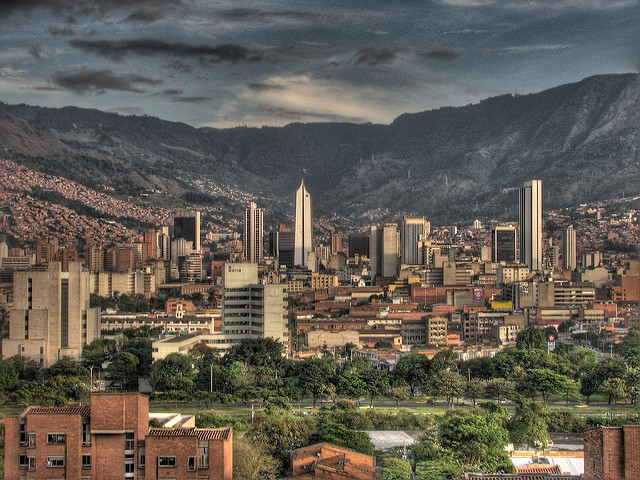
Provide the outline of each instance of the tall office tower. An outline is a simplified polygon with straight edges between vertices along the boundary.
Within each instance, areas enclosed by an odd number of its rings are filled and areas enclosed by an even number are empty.
[[[517,261],[516,248],[516,228],[511,226],[497,226],[492,231],[492,261],[495,263],[499,263],[503,262],[508,263],[514,263]]]
[[[59,243],[57,237],[49,237],[41,239],[37,242],[36,251],[36,263],[38,264],[54,260],[56,254],[59,248]]]
[[[90,272],[100,272],[104,271],[104,252],[101,245],[93,245],[87,248],[85,258],[86,259],[85,264]]]
[[[277,255],[280,265],[288,267],[294,267],[294,248],[295,236],[292,229],[283,225],[280,225],[277,237]]]
[[[146,262],[146,261],[158,258],[158,237],[157,233],[155,229],[151,228],[146,231],[143,236],[142,251],[142,255],[141,259],[142,263]]]
[[[401,263],[413,265],[423,264],[422,260],[421,249],[418,244],[422,240],[428,235],[426,221],[424,217],[413,218],[403,217],[400,230],[401,244]]]
[[[203,261],[201,253],[196,252],[192,252],[183,257],[179,257],[178,266],[180,281],[184,283],[195,283],[195,281],[201,279],[203,275]]]
[[[533,180],[525,182],[519,193],[519,217],[520,239],[520,262],[526,264],[532,270],[541,270],[542,264],[542,180]]]
[[[201,248],[200,238],[201,234],[200,227],[200,212],[192,212],[192,215],[187,217],[174,217],[174,236],[176,239],[183,238],[193,243],[193,247],[196,252],[200,252]]]
[[[157,238],[158,258],[165,260],[170,260],[170,243],[171,241],[169,233],[169,226],[162,226],[157,233]]]
[[[349,257],[353,259],[356,255],[361,256],[370,257],[369,248],[369,235],[365,233],[356,233],[349,235]]]
[[[296,193],[295,212],[294,241],[294,265],[307,266],[307,254],[312,251],[313,241],[313,227],[312,204],[311,196],[304,183],[303,179]]]
[[[263,222],[264,212],[262,208],[258,208],[255,202],[250,202],[249,207],[245,209],[244,235],[243,240],[245,260],[250,263],[261,263],[263,259],[263,239],[264,233]]]
[[[2,340],[2,351],[3,357],[18,355],[32,358],[47,368],[65,355],[79,360],[84,346],[100,336],[99,308],[90,308],[90,276],[88,271],[84,270],[81,262],[69,262],[69,272],[62,272],[60,262],[50,261],[46,268],[40,267],[14,272],[13,282],[14,300],[13,307],[9,312],[9,337]]]
[[[332,233],[331,240],[331,253],[334,254],[339,253],[343,251],[342,240],[343,236],[341,231],[338,231],[340,232]]]
[[[563,261],[565,270],[575,270],[577,266],[577,256],[576,235],[576,231],[572,224],[564,230],[563,235]]]
[[[238,342],[245,338],[272,338],[280,341],[286,345],[288,341],[287,316],[287,299],[286,286],[282,284],[263,284],[258,281],[258,265],[254,263],[226,263],[223,270],[223,323],[222,327],[223,333]]]
[[[398,274],[399,258],[399,237],[400,237],[397,223],[388,223],[383,225],[371,227],[371,241],[370,245],[371,263],[371,274],[372,278],[378,276],[387,278],[394,277]]]

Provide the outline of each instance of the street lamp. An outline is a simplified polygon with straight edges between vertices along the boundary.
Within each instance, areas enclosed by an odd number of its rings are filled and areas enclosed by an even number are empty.
[[[94,365],[90,365],[89,367],[90,371],[90,384],[89,386],[91,392],[93,389],[93,371]]]
[[[211,363],[210,366],[210,393],[213,393],[213,363]]]

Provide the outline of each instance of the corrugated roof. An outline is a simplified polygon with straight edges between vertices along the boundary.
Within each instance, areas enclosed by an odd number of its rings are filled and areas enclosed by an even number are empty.
[[[162,437],[169,437],[184,436],[189,437],[194,436],[201,440],[228,440],[231,432],[231,428],[215,429],[182,428],[151,428],[149,431],[149,436]]]
[[[79,414],[85,417],[89,417],[91,410],[89,406],[65,406],[61,407],[30,407],[25,410],[21,416],[28,414]]]

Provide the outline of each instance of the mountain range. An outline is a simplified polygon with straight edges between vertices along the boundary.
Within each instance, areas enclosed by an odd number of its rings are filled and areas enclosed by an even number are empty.
[[[144,195],[144,201],[167,206],[195,202],[221,203],[228,215],[237,215],[251,198],[268,209],[276,222],[291,216],[294,192],[303,176],[313,196],[317,216],[337,215],[354,224],[389,220],[403,213],[424,215],[439,224],[494,217],[514,220],[517,216],[517,189],[526,179],[543,179],[545,208],[560,208],[640,193],[640,82],[638,74],[599,75],[537,93],[491,97],[476,104],[401,115],[388,125],[335,123],[291,124],[281,127],[217,129],[196,127],[145,116],[128,116],[74,107],[54,108],[0,104],[0,149],[4,156],[33,169],[75,180],[92,188],[112,188],[116,196]]]

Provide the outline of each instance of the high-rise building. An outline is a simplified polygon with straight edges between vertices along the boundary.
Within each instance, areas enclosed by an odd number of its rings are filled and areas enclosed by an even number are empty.
[[[142,263],[151,260],[158,258],[158,235],[155,229],[151,228],[144,233],[142,247],[142,257],[141,259]]]
[[[249,207],[245,209],[244,237],[243,237],[245,261],[252,263],[261,263],[263,259],[263,238],[264,234],[263,221],[264,214],[262,208],[258,208],[255,202],[250,202]]]
[[[171,241],[169,233],[169,226],[162,226],[157,233],[157,238],[158,258],[165,260],[170,260],[170,243]]]
[[[532,180],[524,183],[519,192],[519,217],[520,239],[520,262],[528,265],[531,270],[540,270],[542,267],[543,246],[542,239],[542,180]]]
[[[83,269],[82,262],[69,262],[69,272],[62,272],[60,262],[50,261],[46,267],[35,267],[29,270],[15,271],[13,279],[14,303],[9,312],[9,337],[2,340],[2,351],[3,357],[18,355],[30,357],[47,368],[65,355],[79,360],[84,346],[100,336],[99,308],[90,308],[90,283],[89,272]]]
[[[295,235],[292,229],[281,224],[277,233],[277,255],[280,265],[288,267],[294,267],[294,249]]]
[[[188,241],[191,241],[193,245],[193,249],[197,252],[201,252],[201,247],[200,238],[201,234],[200,227],[200,212],[192,212],[192,215],[187,217],[174,217],[174,236],[176,239],[183,238]]]
[[[287,315],[287,299],[286,286],[282,284],[263,284],[258,281],[258,265],[254,263],[227,263],[223,270],[223,332],[231,340],[239,341],[243,338],[272,338],[288,344]]]
[[[369,235],[365,233],[354,233],[349,236],[349,257],[353,259],[356,255],[361,256],[369,257]]]
[[[334,254],[338,253],[343,251],[342,238],[342,232],[338,231],[340,232],[332,233],[331,240],[331,253]]]
[[[307,257],[308,253],[312,251],[313,243],[313,229],[312,198],[302,179],[300,186],[296,192],[295,213],[294,240],[294,265],[307,266],[308,262]]]
[[[36,246],[36,264],[45,263],[54,260],[56,254],[59,248],[59,243],[57,237],[48,237],[39,240]]]
[[[370,245],[371,261],[371,275],[373,279],[376,276],[387,278],[394,277],[398,274],[399,258],[399,236],[398,225],[395,223],[388,223],[383,225],[371,227],[371,241]]]
[[[422,217],[413,218],[403,217],[400,230],[401,244],[401,263],[412,265],[422,264],[421,248],[419,248],[419,242],[427,236],[426,218]]]
[[[565,270],[575,270],[577,266],[577,256],[576,235],[576,231],[573,226],[574,225],[570,225],[563,231],[563,262]]]
[[[499,263],[503,262],[508,263],[517,263],[516,246],[516,228],[511,226],[497,226],[492,231],[492,261],[495,263]]]

